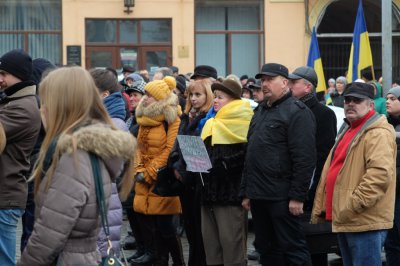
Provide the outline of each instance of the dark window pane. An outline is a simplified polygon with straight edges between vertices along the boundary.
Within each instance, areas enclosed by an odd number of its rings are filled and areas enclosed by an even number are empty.
[[[136,44],[138,41],[137,25],[137,21],[129,20],[122,20],[124,21],[120,21],[120,43],[129,43]]]
[[[116,21],[114,20],[86,20],[86,38],[88,43],[116,43]]]
[[[226,30],[225,14],[226,12],[224,7],[199,7],[197,8],[196,9],[196,30]],[[238,20],[244,21],[243,16],[239,16]]]
[[[232,52],[232,73],[240,77],[241,75],[246,74],[253,78],[258,72],[260,68],[259,63],[259,34],[232,34],[232,42],[231,46]]]
[[[171,41],[171,21],[169,20],[142,20],[141,23],[141,42],[144,43],[170,43]]]
[[[227,53],[227,49],[226,34],[196,34],[196,65],[207,65],[214,66],[217,70],[218,75],[222,75],[223,76],[227,75],[227,62],[226,64],[227,59],[226,55]]]
[[[0,30],[61,30],[61,0],[49,0],[45,1],[39,0],[0,0]]]
[[[259,12],[259,8],[257,7],[229,7],[228,10],[228,30],[258,30],[259,28],[260,23]]]
[[[92,68],[99,67],[112,67],[112,52],[102,51],[97,52],[93,51],[90,55],[90,64]]]
[[[137,58],[137,49],[121,48],[120,50],[120,54],[121,66],[130,66],[136,68],[134,69],[138,69]]]
[[[44,58],[48,60],[54,64],[61,64],[61,38],[59,34],[29,34],[28,36],[29,52],[32,58]]]
[[[17,49],[18,48],[23,49],[24,47],[24,39],[22,34],[0,34],[0,44],[1,42],[0,49],[0,56],[9,51],[13,49]]]
[[[165,51],[150,51],[146,52],[146,69],[153,72],[155,68],[167,66],[167,52]]]

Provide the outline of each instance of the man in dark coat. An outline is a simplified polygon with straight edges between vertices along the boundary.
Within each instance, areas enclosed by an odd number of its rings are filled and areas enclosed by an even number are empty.
[[[30,56],[22,50],[12,50],[3,55],[0,59],[0,131],[2,127],[6,137],[6,143],[4,151],[0,155],[0,265],[4,266],[15,265],[16,251],[16,233],[18,221],[22,215],[26,206],[27,196],[27,184],[28,174],[30,167],[30,157],[39,134],[41,124],[41,120],[38,103],[35,95],[36,89],[35,83],[31,81],[32,67],[32,60]]]
[[[289,75],[289,79],[291,79],[291,86],[292,95],[301,101],[313,112],[316,122],[316,137],[315,135],[316,145],[317,157],[315,170],[308,193],[308,197],[305,203],[304,209],[305,209],[304,221],[308,224],[311,212],[316,190],[322,171],[326,159],[331,149],[335,142],[337,131],[337,122],[335,113],[328,107],[320,103],[316,97],[315,88],[317,87],[318,81],[317,75],[313,68],[304,66],[295,69],[293,73]],[[327,253],[319,253],[317,254],[311,254],[313,265],[327,265]],[[304,226],[305,232],[307,236],[307,230],[311,230],[308,226]],[[311,229],[314,234],[314,229]]]
[[[317,98],[315,96],[315,88],[317,87],[318,81],[317,75],[313,68],[304,66],[295,69],[293,73],[288,76],[291,81],[291,87],[292,95],[304,103],[314,114],[316,122],[316,146],[317,156],[316,167],[309,191],[308,198],[305,204],[305,209],[311,211],[317,185],[319,181],[324,164],[329,153],[335,142],[337,131],[337,122],[335,114],[330,108],[318,102]]]
[[[247,211],[251,208],[257,241],[257,245],[261,256],[260,260],[262,265],[311,265],[311,260],[304,234],[302,229],[300,216],[303,212],[303,206],[314,170],[316,157],[315,146],[315,117],[305,104],[292,96],[288,86],[288,70],[285,66],[273,63],[263,65],[260,73],[256,75],[256,79],[261,79],[261,84],[265,99],[253,116],[248,133],[248,143],[242,180],[240,194],[243,198],[242,205]]]

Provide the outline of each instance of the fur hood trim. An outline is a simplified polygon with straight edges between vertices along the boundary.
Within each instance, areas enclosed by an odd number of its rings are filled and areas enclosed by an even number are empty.
[[[144,101],[147,96],[143,96],[135,112],[136,117],[142,117],[142,116],[151,118],[155,118],[164,115],[165,121],[169,124],[174,122],[181,113],[181,109],[178,102],[178,96],[171,92],[170,96],[162,100],[153,103],[146,107],[144,105]]]
[[[97,123],[83,127],[81,127],[72,134],[66,134],[61,136],[58,142],[59,147],[61,152],[72,153],[77,149],[81,149],[88,152],[92,152],[102,158],[121,158],[125,160],[131,159],[135,151],[136,145],[136,139],[128,132],[117,129],[113,129],[109,126],[101,123]]]

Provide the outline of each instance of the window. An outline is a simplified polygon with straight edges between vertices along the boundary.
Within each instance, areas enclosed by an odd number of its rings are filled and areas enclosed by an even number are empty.
[[[3,54],[12,49],[21,48],[28,52],[33,59],[38,58],[44,58],[55,64],[62,64],[61,43],[61,0],[46,0],[48,1],[34,0],[27,1],[23,0],[1,0],[0,5],[0,54]]]
[[[230,1],[201,1],[197,0],[195,21],[196,25],[196,65],[200,65],[204,64],[214,66],[217,70],[218,74],[225,76],[232,73],[238,76],[245,74],[253,76],[258,72],[263,61],[263,15],[262,0],[237,3],[233,3]]]
[[[131,20],[109,19],[88,19],[85,21],[86,27],[86,53],[87,55],[86,68],[101,67],[112,67],[118,69],[125,65],[129,65],[137,69],[146,69],[150,71],[153,67],[159,67],[171,65],[172,37],[172,23],[171,19],[137,19]]]

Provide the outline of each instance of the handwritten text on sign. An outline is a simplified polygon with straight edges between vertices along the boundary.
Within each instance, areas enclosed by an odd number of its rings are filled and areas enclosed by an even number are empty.
[[[208,172],[208,170],[212,168],[212,166],[209,158],[204,144],[202,140],[199,136],[194,136],[178,135],[177,137],[180,148],[184,159],[187,166],[187,171],[196,172]]]

